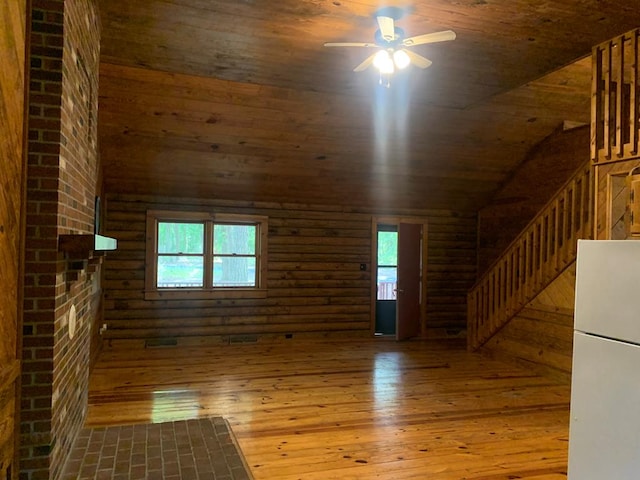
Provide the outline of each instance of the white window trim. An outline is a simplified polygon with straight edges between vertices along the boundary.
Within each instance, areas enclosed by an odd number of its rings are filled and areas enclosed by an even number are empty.
[[[144,300],[171,300],[223,298],[265,298],[267,294],[266,284],[267,274],[267,258],[268,218],[264,216],[193,211],[147,210],[146,237],[145,285]],[[256,241],[256,287],[227,287],[193,288],[157,288],[156,282],[158,249],[157,245],[158,225],[159,221],[194,222],[202,221],[216,223],[241,224],[254,224],[258,226],[258,237]]]

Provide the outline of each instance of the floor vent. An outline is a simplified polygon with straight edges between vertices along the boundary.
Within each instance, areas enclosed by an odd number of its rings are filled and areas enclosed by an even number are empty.
[[[255,343],[259,340],[257,335],[232,335],[230,336],[229,337],[229,343]]]
[[[145,340],[145,348],[162,347],[177,346],[177,338],[173,337],[166,337],[162,338],[154,338]]]

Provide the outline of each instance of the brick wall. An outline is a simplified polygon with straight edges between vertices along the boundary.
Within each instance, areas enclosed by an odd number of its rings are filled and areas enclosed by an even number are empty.
[[[72,282],[67,259],[57,248],[59,234],[93,233],[94,202],[98,164],[96,146],[97,100],[97,78],[99,47],[99,34],[97,6],[95,0],[32,0],[32,30],[30,56],[31,74],[29,101],[27,195],[27,212],[22,393],[21,416],[21,479],[58,478],[74,439],[83,422],[86,410],[89,366],[89,337],[100,293],[98,276],[91,277],[83,270],[77,280]],[[70,328],[69,315],[72,304],[77,312],[75,330]]]
[[[0,252],[0,479],[17,479],[17,465],[15,456],[16,426],[16,412],[19,408],[17,382],[20,369],[19,358],[22,290],[21,286],[23,222],[25,168],[24,147],[25,93],[26,89],[25,76],[26,66],[25,55],[27,0],[0,0],[0,58],[2,62],[0,69]]]

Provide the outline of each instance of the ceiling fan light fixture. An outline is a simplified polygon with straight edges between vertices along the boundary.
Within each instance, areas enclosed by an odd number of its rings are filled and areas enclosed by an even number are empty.
[[[387,50],[381,50],[376,53],[373,61],[373,65],[383,74],[391,74],[395,71],[394,61],[390,54]]]
[[[396,50],[393,54],[393,61],[396,67],[401,70],[407,67],[411,62],[409,55],[403,50]]]
[[[422,34],[405,38],[404,30],[394,25],[404,11],[396,7],[386,7],[379,10],[376,14],[376,20],[379,28],[374,35],[375,42],[333,42],[325,43],[325,47],[354,47],[377,48],[378,50],[368,56],[352,70],[356,72],[361,72],[373,65],[379,72],[381,76],[388,77],[394,74],[395,70],[401,70],[411,65],[421,69],[425,69],[432,65],[432,61],[410,49],[415,46],[450,41],[456,38],[455,31],[449,30]]]

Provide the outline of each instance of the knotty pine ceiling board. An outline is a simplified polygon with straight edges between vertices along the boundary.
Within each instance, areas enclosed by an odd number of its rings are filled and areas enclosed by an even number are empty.
[[[455,41],[414,47],[414,51],[430,58],[434,64],[426,71],[411,67],[387,90],[379,86],[375,71],[355,73],[351,70],[371,53],[371,49],[322,47],[328,41],[372,41],[376,27],[373,13],[381,6],[377,1],[319,0],[151,0],[143,2],[100,0],[102,28],[99,125],[101,152],[106,186],[116,192],[215,196],[221,198],[369,206],[383,198],[389,207],[476,209],[483,205],[521,162],[529,150],[567,121],[588,123],[590,103],[590,47],[640,25],[636,2],[584,0],[553,1],[513,0],[434,0],[409,3],[390,1],[383,5],[403,7],[405,14],[397,23],[409,36],[450,29],[459,35]]]

